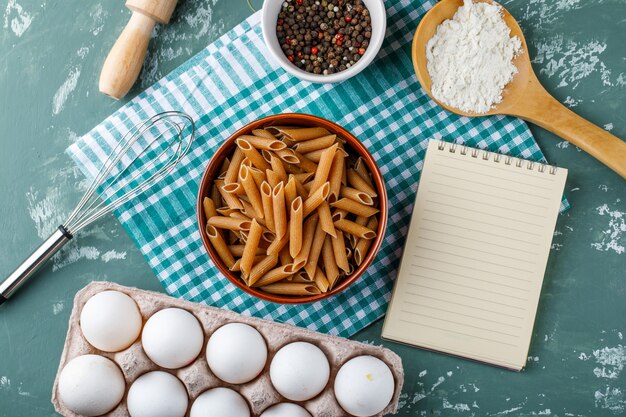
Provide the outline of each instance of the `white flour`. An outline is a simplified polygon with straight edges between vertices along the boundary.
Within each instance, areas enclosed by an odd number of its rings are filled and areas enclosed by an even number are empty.
[[[519,37],[510,37],[510,31],[502,17],[502,10],[500,6],[483,3],[474,3],[470,0],[464,0],[464,5],[460,7],[452,19],[445,21],[439,25],[435,34],[428,42],[426,54],[428,71],[432,82],[431,90],[434,97],[445,104],[466,112],[485,113],[502,100],[502,90],[511,81],[517,70],[512,61],[515,56],[521,52],[521,43]]]

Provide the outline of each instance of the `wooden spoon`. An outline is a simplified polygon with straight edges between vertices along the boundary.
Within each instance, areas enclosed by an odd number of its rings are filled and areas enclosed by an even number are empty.
[[[426,50],[427,43],[434,35],[439,24],[453,17],[459,7],[463,4],[463,0],[441,0],[424,16],[415,33],[412,45],[412,58],[417,78],[428,95],[447,111],[466,116],[481,116],[498,114],[515,116],[538,125],[561,137],[585,151],[626,179],[626,143],[571,111],[548,93],[540,83],[532,68],[526,42],[521,29],[514,17],[503,7],[503,17],[513,36],[517,36],[521,40],[523,52],[513,61],[519,71],[503,91],[503,100],[487,113],[481,114],[465,112],[442,103],[432,97],[430,76],[427,69]],[[490,3],[496,3],[489,0],[477,0]]]

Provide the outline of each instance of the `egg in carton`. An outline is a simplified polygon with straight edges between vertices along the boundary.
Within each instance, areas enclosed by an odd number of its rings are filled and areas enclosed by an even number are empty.
[[[298,417],[381,416],[396,412],[404,377],[401,359],[389,349],[322,334],[290,325],[272,322],[182,300],[157,293],[131,288],[108,282],[93,282],[76,294],[65,343],[53,389],[52,402],[59,413],[68,417],[99,415],[114,417],[156,414],[171,417],[177,414],[191,417],[227,415],[273,417]],[[233,352],[245,352],[238,363],[233,363]],[[103,293],[125,299],[100,300]],[[179,334],[179,340],[168,340],[167,331]],[[200,324],[201,332],[194,328],[194,320]],[[259,344],[267,346],[265,355]],[[98,294],[87,307],[85,303]],[[218,409],[221,405],[224,409],[222,415]],[[233,412],[239,406],[242,412]],[[213,359],[209,365],[207,355]]]

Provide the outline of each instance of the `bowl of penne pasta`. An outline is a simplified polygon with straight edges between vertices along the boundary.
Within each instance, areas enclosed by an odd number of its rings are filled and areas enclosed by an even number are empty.
[[[292,113],[269,116],[255,121],[238,130],[218,149],[208,164],[200,184],[197,205],[197,217],[202,241],[211,259],[223,275],[240,289],[254,296],[271,302],[292,304],[314,302],[341,292],[357,281],[374,259],[382,243],[387,223],[387,196],[383,179],[374,159],[360,141],[345,129],[330,121],[316,116]]]

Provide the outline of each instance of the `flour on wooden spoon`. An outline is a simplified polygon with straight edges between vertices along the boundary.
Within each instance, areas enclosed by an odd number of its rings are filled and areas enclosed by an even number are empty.
[[[511,61],[522,51],[520,39],[515,36],[511,37],[509,28],[502,17],[502,7],[496,4],[474,3],[470,0],[464,0],[464,5],[458,9],[453,18],[445,21],[439,25],[435,34],[428,42],[426,51],[427,67],[432,83],[431,90],[433,97],[445,104],[465,112],[486,113],[502,100],[503,89],[518,71]]]

